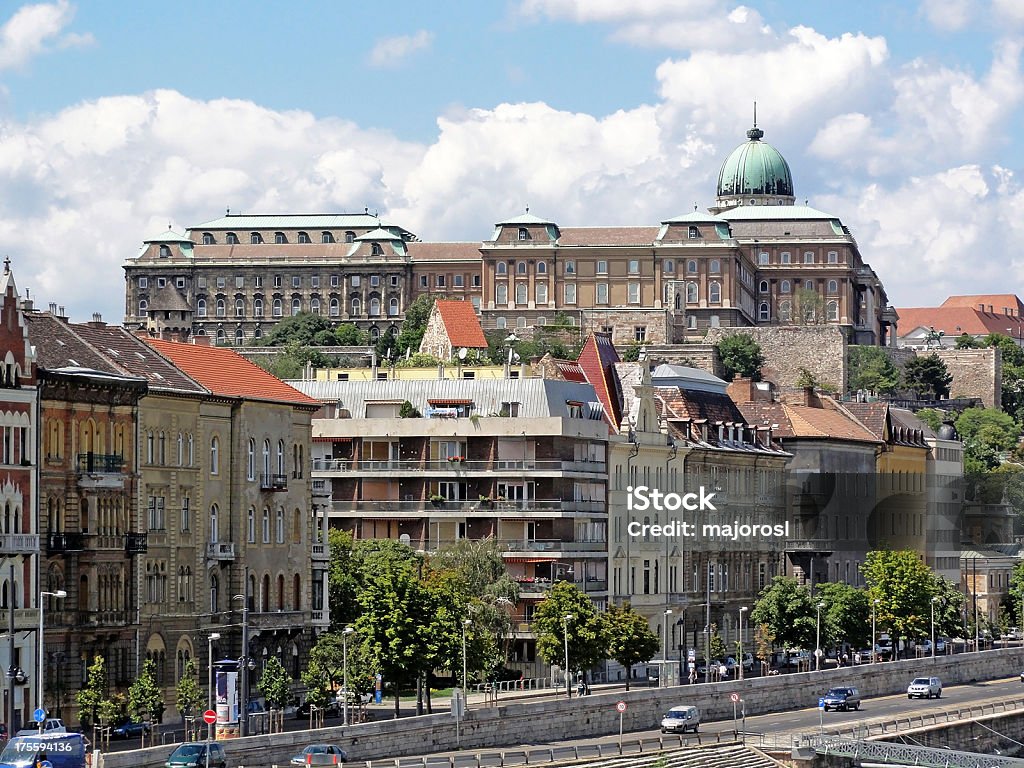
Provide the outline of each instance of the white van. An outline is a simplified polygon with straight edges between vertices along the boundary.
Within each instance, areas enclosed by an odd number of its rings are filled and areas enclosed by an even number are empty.
[[[689,730],[697,734],[701,719],[699,710],[696,706],[682,705],[671,708],[661,721],[661,733],[671,732],[684,733]]]

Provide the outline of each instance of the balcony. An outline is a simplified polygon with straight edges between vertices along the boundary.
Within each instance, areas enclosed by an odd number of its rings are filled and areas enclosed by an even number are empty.
[[[129,611],[80,611],[71,613],[76,615],[77,627],[123,627],[132,624],[133,620],[133,613]]]
[[[122,472],[124,465],[124,460],[121,455],[109,454],[84,453],[77,456],[78,485],[84,489],[122,489],[124,485],[124,476]]]
[[[311,625],[316,626],[327,627],[330,623],[327,612],[322,610],[313,610],[311,613]]]
[[[58,554],[70,552],[80,552],[85,550],[84,542],[85,538],[83,533],[62,533],[50,533],[47,538],[47,554]]]
[[[605,474],[606,462],[576,460],[572,461],[558,459],[546,460],[524,459],[473,460],[464,458],[456,460],[442,458],[428,461],[390,460],[318,459],[312,460],[312,471],[333,475],[355,472],[365,473],[424,472],[512,472],[519,473],[524,471],[559,474],[564,472]]]
[[[2,534],[0,537],[0,554],[7,555],[30,554],[38,553],[39,549],[39,536],[36,534]]]
[[[788,553],[801,553],[827,555],[832,553],[835,548],[835,542],[829,540],[807,539],[789,539],[785,541],[785,551]]]
[[[262,474],[260,477],[260,489],[263,491],[269,491],[274,492],[287,491],[287,474]]]
[[[234,542],[211,542],[207,544],[206,553],[206,559],[222,561],[231,561],[235,559],[235,547]]]
[[[602,553],[607,551],[607,541],[565,541],[557,539],[542,539],[516,540],[498,539],[498,543],[506,553],[523,553],[546,552],[558,553],[565,552],[595,552]]]
[[[291,629],[302,626],[305,622],[304,612],[297,610],[269,610],[256,612],[248,611],[248,622],[250,629],[266,630]]]
[[[125,551],[129,554],[139,554],[148,552],[148,542],[147,533],[131,532],[125,533]]]
[[[579,501],[555,499],[539,500],[485,500],[453,499],[434,502],[426,499],[416,499],[398,500],[382,501],[348,501],[334,500],[332,508],[335,514],[409,519],[427,517],[499,517],[503,515],[536,516],[540,518],[590,516],[595,513],[603,515],[606,510],[604,501]]]
[[[311,546],[311,559],[315,562],[322,562],[329,561],[330,557],[330,552],[329,545],[325,543],[313,543]]]

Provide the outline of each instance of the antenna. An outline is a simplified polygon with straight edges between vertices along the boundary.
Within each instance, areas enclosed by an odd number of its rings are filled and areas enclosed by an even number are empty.
[[[459,360],[465,360],[467,356],[468,352],[467,348],[463,347],[458,350],[458,356]]]
[[[757,128],[757,120],[756,99],[753,103],[753,127]]]

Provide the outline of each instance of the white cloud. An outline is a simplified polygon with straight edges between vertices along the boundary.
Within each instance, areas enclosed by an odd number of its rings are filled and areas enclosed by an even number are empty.
[[[376,67],[395,67],[400,65],[408,58],[415,53],[429,49],[433,41],[433,33],[424,30],[420,30],[412,35],[406,35],[380,39],[375,44],[368,57],[370,65]]]
[[[74,10],[66,0],[58,0],[58,2],[23,6],[0,27],[0,70],[22,67],[35,57],[47,51],[50,45],[63,48],[92,44],[92,35],[75,33],[61,35],[62,30],[70,24],[74,15]]]
[[[1018,0],[992,0],[992,5],[994,13],[1003,21],[1008,21],[1015,24],[1024,23],[1024,5]]]
[[[980,11],[973,0],[923,0],[920,4],[920,12],[928,22],[940,30],[950,32],[962,30]]]

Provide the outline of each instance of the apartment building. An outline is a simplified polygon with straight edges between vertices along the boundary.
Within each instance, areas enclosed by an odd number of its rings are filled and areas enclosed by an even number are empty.
[[[530,624],[536,604],[545,597],[554,581],[569,579],[590,595],[602,609],[607,603],[607,422],[592,385],[577,382],[509,378],[488,380],[295,381],[291,384],[325,405],[313,423],[313,492],[325,493],[330,526],[351,531],[356,538],[398,539],[423,552],[435,551],[460,539],[493,539],[500,543],[507,568],[520,584],[520,601],[516,608],[514,662],[529,676],[540,676]],[[399,412],[406,401],[420,414],[401,419]]]

